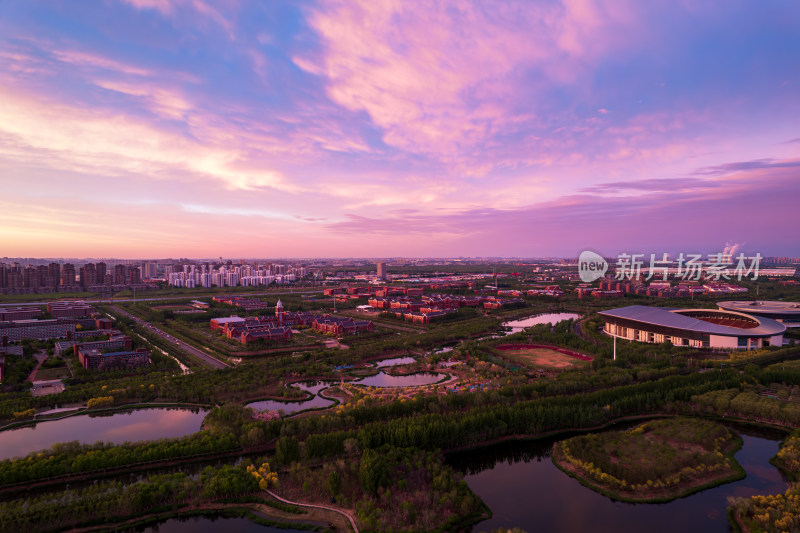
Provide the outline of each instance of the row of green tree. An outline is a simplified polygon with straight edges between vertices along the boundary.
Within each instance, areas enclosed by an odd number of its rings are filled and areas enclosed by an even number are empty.
[[[127,484],[120,481],[100,482],[58,492],[31,494],[11,500],[0,502],[0,531],[16,531],[35,532],[60,530],[85,525],[103,524],[133,518],[150,513],[174,510],[190,505],[195,505],[253,494],[259,490],[258,480],[247,471],[245,463],[237,466],[206,467],[198,479],[182,472],[149,476],[138,482]]]

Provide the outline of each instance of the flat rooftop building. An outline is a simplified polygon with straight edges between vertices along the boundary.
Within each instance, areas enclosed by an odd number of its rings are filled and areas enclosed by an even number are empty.
[[[24,307],[0,308],[0,321],[10,321],[37,318],[41,316],[42,312],[41,308],[33,306],[27,306]]]
[[[51,302],[47,304],[48,311],[52,318],[77,317],[88,317],[94,310],[92,306],[80,301],[73,302],[59,301],[57,302]]]
[[[145,349],[140,349],[133,351],[102,352],[97,349],[91,349],[83,352],[83,364],[86,369],[93,370],[101,370],[123,368],[133,368],[150,364],[150,352]]]

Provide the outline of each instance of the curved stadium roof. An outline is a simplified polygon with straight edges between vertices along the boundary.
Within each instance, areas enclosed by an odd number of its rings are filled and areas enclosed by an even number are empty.
[[[774,301],[723,301],[717,303],[717,306],[725,310],[743,313],[751,313],[768,316],[772,315],[779,316],[797,316],[800,320],[800,303],[796,302]]]
[[[603,316],[620,318],[658,326],[680,329],[713,335],[730,336],[766,337],[783,334],[786,330],[785,326],[778,321],[762,317],[757,317],[736,312],[710,309],[680,309],[634,305],[626,307],[598,312]],[[744,322],[754,327],[740,327],[719,324],[691,316],[692,314],[717,315],[723,322],[726,317],[732,322]]]

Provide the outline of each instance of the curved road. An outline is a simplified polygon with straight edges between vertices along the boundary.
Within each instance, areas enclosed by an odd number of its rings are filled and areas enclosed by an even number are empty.
[[[177,346],[192,355],[196,356],[207,365],[217,369],[228,368],[230,365],[203,352],[185,342],[162,331],[144,320],[129,313],[116,306],[112,306],[111,309],[120,314],[135,321],[139,325],[159,335],[168,342]]]
[[[354,532],[359,533],[359,531],[356,525],[354,517],[346,511],[336,508],[322,505],[301,503],[288,500],[281,497],[268,489],[264,489],[268,494],[280,501],[287,504],[303,507],[308,507],[332,511],[345,516],[349,520]]]

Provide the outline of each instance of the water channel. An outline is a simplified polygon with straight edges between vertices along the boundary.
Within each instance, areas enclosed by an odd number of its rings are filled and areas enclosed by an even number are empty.
[[[320,391],[335,384],[334,382],[328,382],[318,381],[316,382],[302,382],[294,383],[292,386],[314,395],[306,400],[296,401],[265,400],[248,403],[246,407],[251,407],[259,411],[282,411],[286,416],[303,410],[315,408],[322,408],[334,405],[334,401],[323,397],[319,395]]]
[[[529,532],[538,531],[560,532],[587,531],[598,532],[645,531],[649,533],[700,532],[704,533],[729,531],[727,516],[727,498],[766,494],[783,493],[788,486],[779,471],[768,462],[777,452],[784,433],[745,426],[731,426],[743,439],[743,445],[735,457],[748,474],[745,479],[716,487],[664,504],[632,504],[615,501],[587,488],[555,467],[550,457],[552,446],[558,439],[510,442],[448,455],[448,463],[464,474],[469,487],[493,510],[493,517],[474,526],[473,531],[478,532],[517,527]]]
[[[214,533],[230,531],[240,533],[306,533],[308,530],[288,529],[283,529],[261,525],[244,518],[231,518],[208,516],[197,516],[186,518],[173,518],[158,524],[144,528],[138,528],[130,531],[153,533]]]
[[[90,444],[100,441],[118,443],[181,437],[199,431],[204,417],[207,413],[207,409],[167,408],[146,408],[127,411],[118,411],[107,414],[90,414],[70,416],[56,420],[41,421],[35,425],[0,431],[0,460],[16,457],[47,448],[57,443],[75,441]]]

